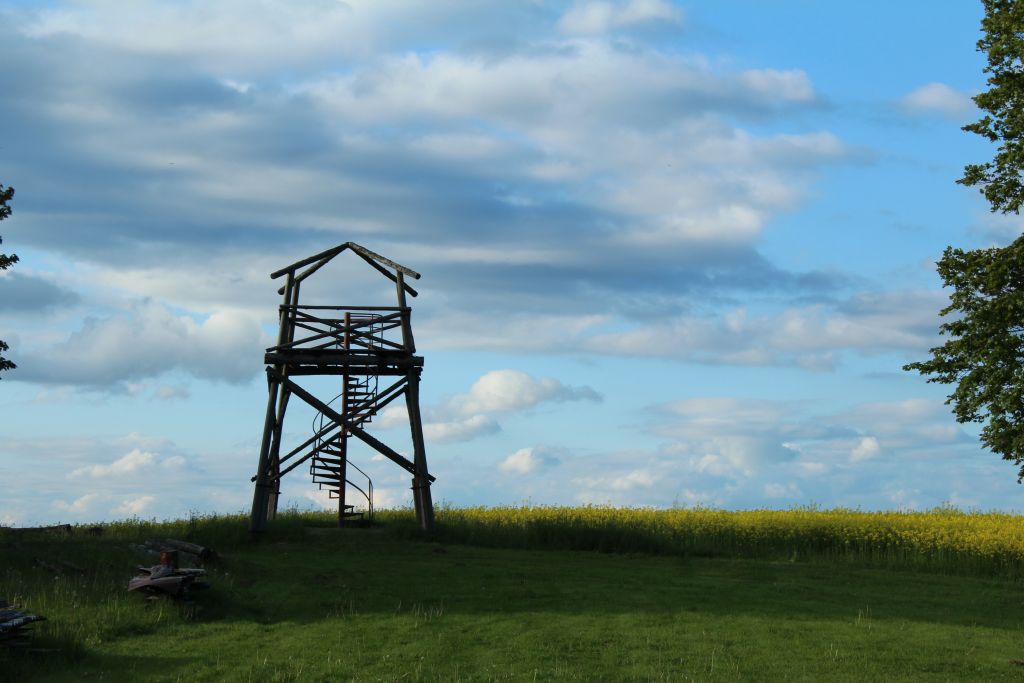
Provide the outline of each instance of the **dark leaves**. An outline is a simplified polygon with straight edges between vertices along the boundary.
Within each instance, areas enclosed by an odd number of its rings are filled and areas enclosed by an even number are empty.
[[[1001,143],[991,163],[965,165],[964,174],[957,182],[966,186],[977,186],[990,205],[993,212],[1019,213],[1024,196],[1021,174],[1024,169],[1024,41],[1024,3],[1014,0],[983,0],[986,15],[982,21],[983,37],[977,43],[978,50],[986,53],[988,63],[984,70],[989,75],[987,83],[991,88],[973,98],[978,107],[988,113],[977,122],[964,126],[963,130],[981,135],[993,143]]]
[[[0,183],[0,221],[7,218],[11,215],[12,210],[8,203],[14,197],[14,188],[10,187],[6,188]],[[5,254],[0,254],[0,270],[5,270],[17,263],[19,259],[16,254],[7,255]],[[16,368],[14,363],[0,355],[0,372]],[[0,339],[0,351],[7,351],[10,347]],[[0,238],[0,243],[2,243],[2,238]]]
[[[931,359],[905,365],[904,370],[915,370],[930,377],[927,381],[957,385],[947,399],[959,422],[987,422],[980,435],[984,446],[1019,465],[1024,464],[1024,336],[1021,331],[1024,320],[1024,235],[1007,247],[965,251],[948,247],[937,265],[945,286],[953,288],[949,305],[941,311],[942,316],[956,316],[940,325],[941,332],[950,338],[943,345],[930,350]],[[1024,480],[1024,465],[1018,475]]]

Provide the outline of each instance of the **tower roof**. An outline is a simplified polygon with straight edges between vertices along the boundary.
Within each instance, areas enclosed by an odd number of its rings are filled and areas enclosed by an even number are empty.
[[[302,259],[271,273],[270,278],[275,279],[287,274],[293,276],[296,283],[300,282],[314,273],[338,255],[346,250],[350,250],[360,257],[376,270],[394,282],[398,281],[398,275],[408,276],[418,280],[421,276],[419,273],[354,242],[345,242],[332,248]],[[417,296],[417,291],[404,282],[404,276],[402,282],[403,288],[412,296]],[[295,271],[306,266],[310,266],[296,276]],[[283,294],[283,286],[278,293]]]

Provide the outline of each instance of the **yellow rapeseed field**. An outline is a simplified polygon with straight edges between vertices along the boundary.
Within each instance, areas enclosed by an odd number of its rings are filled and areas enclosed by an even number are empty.
[[[869,512],[847,509],[810,509],[732,511],[704,508],[680,509],[525,506],[509,507],[438,508],[437,519],[446,538],[479,544],[524,547],[556,547],[613,551],[801,559],[815,557],[844,558],[889,564],[921,566],[942,570],[1024,575],[1024,517],[996,512],[965,512],[947,507],[928,511]]]

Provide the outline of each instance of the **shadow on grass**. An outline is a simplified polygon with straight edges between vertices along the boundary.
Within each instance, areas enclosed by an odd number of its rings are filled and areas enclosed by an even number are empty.
[[[198,622],[306,623],[332,618],[439,611],[466,615],[552,613],[596,616],[635,613],[670,616],[685,611],[719,616],[751,614],[779,619],[853,619],[868,611],[877,619],[1013,628],[1018,626],[1019,582],[865,567],[845,562],[716,559],[577,551],[499,549],[416,540],[406,527],[335,529],[298,519],[278,525],[259,542],[250,541],[242,523],[212,525],[209,537],[222,543],[220,560],[209,565],[211,589],[195,595],[195,610],[180,619]],[[141,524],[101,537],[25,537],[4,543],[5,567],[0,567],[0,587],[42,613],[52,606],[78,601],[143,614],[151,605],[124,590],[136,564],[151,564],[128,546],[155,531]],[[148,633],[157,626],[141,617],[116,626],[98,628],[111,637]],[[82,575],[55,576],[35,563],[40,557],[70,561],[86,570]],[[197,540],[212,545],[198,530]]]
[[[51,653],[41,654],[36,649],[10,653],[0,656],[0,663],[3,667],[4,680],[17,681],[45,680],[49,681],[108,680],[150,680],[159,679],[189,664],[190,658],[178,656],[124,655],[104,653],[89,653],[71,658]],[[119,672],[112,678],[111,672]]]
[[[397,539],[380,530],[351,529],[294,540],[272,540],[239,549],[222,564],[231,586],[225,591],[213,590],[207,618],[253,620],[259,623],[306,622],[331,617],[441,610],[449,614],[483,614],[552,613],[601,616],[625,613],[668,615],[685,611],[725,616],[748,614],[783,619],[854,619],[867,612],[874,618],[1017,629],[1020,615],[1011,607],[1020,601],[1020,582],[864,567],[821,561],[793,562],[673,557],[576,551],[498,549]]]

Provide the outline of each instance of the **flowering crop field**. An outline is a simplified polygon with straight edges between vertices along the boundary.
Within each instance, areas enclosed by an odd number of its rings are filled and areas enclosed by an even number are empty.
[[[596,506],[568,507],[503,507],[439,508],[437,512],[438,533],[444,540],[478,545],[526,548],[548,548],[752,558],[799,559],[822,558],[986,575],[1024,576],[1024,516],[994,512],[966,512],[948,507],[922,512],[869,512],[847,509],[812,509],[729,511],[705,508],[683,509],[623,508]],[[410,511],[383,511],[379,517],[385,522],[411,521]]]

